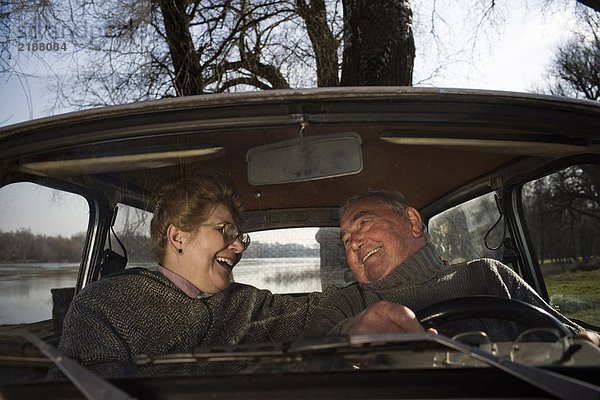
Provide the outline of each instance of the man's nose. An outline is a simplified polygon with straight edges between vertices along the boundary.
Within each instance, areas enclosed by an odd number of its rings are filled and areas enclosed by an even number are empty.
[[[352,251],[356,252],[360,249],[364,242],[362,236],[362,235],[357,234],[353,234],[351,237],[350,244]]]

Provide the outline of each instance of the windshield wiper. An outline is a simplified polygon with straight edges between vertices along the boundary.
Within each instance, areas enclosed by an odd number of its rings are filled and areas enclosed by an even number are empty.
[[[207,361],[211,362],[242,361],[285,356],[290,353],[286,350],[290,345],[275,343],[261,343],[257,344],[235,345],[213,346],[202,346],[195,349],[193,353],[175,353],[160,355],[152,355],[141,354],[136,357],[135,361],[137,365],[162,364],[193,363],[201,361]]]
[[[560,399],[598,400],[600,393],[600,387],[586,382],[537,367],[513,361],[506,357],[501,357],[442,335],[423,334],[415,334],[365,335],[353,336],[327,336],[311,339],[305,339],[283,344],[255,344],[212,347],[201,347],[192,353],[172,354],[154,356],[142,355],[137,358],[137,364],[151,364],[184,363],[204,361],[237,361],[273,359],[291,361],[302,360],[304,355],[319,354],[329,355],[355,353],[363,353],[373,351],[385,351],[391,347],[412,346],[444,348],[460,352],[488,365],[503,371]]]
[[[61,371],[82,393],[88,400],[109,400],[114,399],[121,400],[135,399],[109,382],[88,370],[70,358],[62,354],[52,346],[31,333],[27,330],[19,330],[8,333],[0,333],[3,335],[20,335],[29,341],[56,365]]]
[[[329,352],[336,349],[350,349],[349,337],[344,335],[332,335],[309,339],[300,339],[292,342],[278,343],[256,343],[215,346],[200,346],[191,353],[173,353],[161,355],[153,355],[141,354],[137,356],[135,361],[138,365],[161,364],[192,363],[202,361],[216,362],[227,361],[240,361],[286,357],[298,358],[307,353],[314,353]]]

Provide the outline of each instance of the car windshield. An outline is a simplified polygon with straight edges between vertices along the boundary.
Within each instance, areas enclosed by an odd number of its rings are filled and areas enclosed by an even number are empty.
[[[186,398],[192,396],[262,398],[597,398],[600,388],[600,65],[600,6],[597,1],[500,2],[477,0],[462,5],[432,0],[346,1],[342,0],[44,1],[0,2],[0,169],[0,398]]]
[[[377,93],[390,99],[373,103],[373,89],[331,92],[322,104],[336,129],[321,129],[305,148],[303,140],[295,140],[298,123],[290,120],[287,140],[276,141],[282,131],[278,108],[270,108],[286,96],[289,103],[306,104],[307,95],[321,102],[322,91],[268,94],[265,103],[234,96],[199,97],[186,107],[194,109],[182,119],[197,120],[199,111],[209,110],[206,132],[186,133],[188,122],[176,126],[180,134],[160,134],[140,140],[135,132],[146,127],[135,124],[124,134],[119,132],[131,109],[100,115],[90,123],[86,114],[74,116],[92,137],[111,126],[120,134],[118,150],[100,134],[100,144],[84,136],[66,154],[51,135],[46,135],[32,154],[12,129],[6,131],[8,155],[19,154],[8,167],[18,178],[0,188],[0,203],[5,214],[2,238],[2,301],[5,305],[0,340],[3,379],[8,382],[68,379],[75,384],[119,376],[249,376],[287,373],[469,369],[503,371],[552,395],[563,390],[596,390],[587,379],[552,381],[536,367],[597,368],[600,351],[593,343],[572,335],[580,329],[597,329],[597,248],[595,240],[577,241],[572,238],[596,237],[598,208],[594,195],[598,182],[598,161],[593,154],[570,154],[580,147],[578,141],[531,147],[522,140],[538,140],[533,136],[513,137],[496,153],[485,135],[475,141],[443,142],[433,136],[427,144],[408,144],[398,128],[406,124],[402,99],[420,102],[424,121],[436,114],[440,100],[462,107],[471,123],[488,130],[481,118],[491,109],[509,110],[506,131],[529,119],[530,112],[555,115],[556,109],[539,109],[549,102],[568,116],[574,105],[588,108],[591,118],[557,120],[565,128],[584,133],[599,112],[596,104],[566,102],[553,97],[499,96],[495,93],[422,91],[422,97],[377,88]],[[419,325],[410,335],[365,330],[347,335],[338,327],[399,293]],[[234,218],[235,205],[195,201],[197,183],[210,184],[213,175],[202,172],[205,166],[224,168],[223,164],[254,171],[251,182],[246,174],[233,174],[246,210]],[[421,164],[424,149],[441,161],[436,168],[418,168],[424,184],[412,188],[413,175],[390,174],[388,160],[399,157]],[[369,193],[401,199],[400,212],[379,198],[356,197],[340,209],[340,205],[358,189],[371,190],[373,176],[387,170],[382,186],[402,189],[418,208],[406,205],[407,199],[387,190]],[[192,229],[185,227],[192,217],[160,227],[161,220],[180,201],[193,206],[206,204],[208,212]],[[251,166],[250,148],[277,163],[306,149],[305,162],[276,172]],[[342,162],[332,167],[314,157],[334,157],[338,145],[363,163],[360,171],[337,177]],[[213,127],[244,126],[261,114],[272,126],[247,131],[244,147],[234,133]],[[188,150],[211,148],[209,158],[180,151],[174,159],[164,146],[176,146],[181,135],[194,143]],[[253,101],[245,116],[224,114],[219,123],[213,119],[217,100],[226,111],[232,101],[244,104]],[[271,179],[307,172],[313,160],[323,176],[274,184]],[[365,111],[365,125],[354,124],[352,134],[344,134],[348,109]],[[25,127],[25,136],[63,129],[64,120]],[[551,228],[566,238],[557,250],[548,244],[557,236],[544,228]],[[155,105],[141,105],[138,112],[155,114]],[[443,174],[446,160],[453,159],[454,170]],[[394,265],[386,261],[401,254],[409,255]],[[410,242],[419,243],[411,253],[403,253]],[[384,119],[379,129],[373,129],[372,119]],[[455,117],[451,115],[438,128],[445,129]],[[116,361],[98,362],[96,353]],[[168,189],[162,191],[154,181],[162,180]],[[166,203],[179,190],[183,197]],[[393,267],[380,277],[380,266]],[[472,108],[486,98],[487,107]],[[218,194],[226,179],[212,189]],[[177,307],[159,311],[175,301]],[[159,117],[170,120],[170,110]],[[439,186],[448,191],[440,198]]]

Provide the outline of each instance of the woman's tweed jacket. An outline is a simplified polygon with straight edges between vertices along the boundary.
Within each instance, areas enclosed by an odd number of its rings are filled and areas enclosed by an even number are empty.
[[[204,298],[190,298],[175,285],[160,273],[140,268],[133,268],[93,283],[80,292],[74,299],[65,320],[59,350],[94,372],[104,376],[151,375],[169,372],[181,374],[207,371],[212,367],[200,364],[161,367],[137,366],[134,359],[141,354],[155,355],[177,352],[192,352],[197,346],[289,341],[302,334],[308,323],[315,305],[323,298],[324,294],[316,293],[301,297],[282,296],[244,284],[232,283],[228,289],[218,294]],[[48,373],[50,378],[61,377],[55,368]]]
[[[466,296],[485,295],[498,296],[520,300],[540,307],[554,315],[573,331],[579,331],[581,328],[561,315],[544,301],[530,286],[508,267],[494,259],[479,259],[449,266],[445,265],[436,254],[433,246],[428,244],[408,259],[387,276],[380,280],[369,284],[353,284],[337,291],[317,306],[310,326],[306,332],[308,336],[339,333],[344,322],[378,301],[383,300],[402,304],[414,311],[444,300]],[[450,323],[445,326],[436,326],[438,332],[449,336],[468,331],[481,330],[487,333],[492,340],[503,341],[514,340],[518,332],[515,325],[489,319],[479,319]]]

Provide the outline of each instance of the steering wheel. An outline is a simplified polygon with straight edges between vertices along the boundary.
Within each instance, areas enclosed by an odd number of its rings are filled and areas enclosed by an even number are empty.
[[[516,322],[528,328],[543,327],[557,329],[563,336],[571,336],[569,329],[553,315],[541,308],[519,300],[493,296],[470,296],[456,298],[447,300],[427,306],[415,312],[418,319],[425,329],[433,327],[437,324],[442,324],[454,321],[473,318],[488,318]]]

